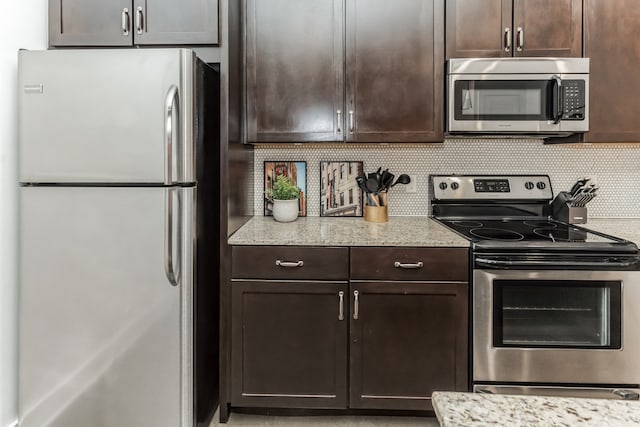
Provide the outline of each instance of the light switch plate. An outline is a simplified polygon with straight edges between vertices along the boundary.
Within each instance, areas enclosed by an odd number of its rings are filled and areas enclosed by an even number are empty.
[[[417,191],[417,179],[414,175],[413,177],[412,175],[410,183],[406,184],[403,186],[405,190],[406,193],[416,193]]]

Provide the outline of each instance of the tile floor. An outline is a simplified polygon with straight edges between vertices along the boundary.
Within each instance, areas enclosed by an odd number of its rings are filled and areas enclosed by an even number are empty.
[[[259,415],[238,413],[232,412],[227,424],[226,425],[230,427],[342,427],[439,427],[439,423],[435,417],[401,417],[379,416],[321,416],[317,415],[303,416]],[[218,422],[218,413],[216,413],[210,427],[226,426]]]

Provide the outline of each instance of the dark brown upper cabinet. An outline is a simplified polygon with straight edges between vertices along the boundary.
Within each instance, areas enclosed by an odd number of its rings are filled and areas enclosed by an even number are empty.
[[[346,0],[346,6],[346,140],[356,142],[419,142],[443,140],[443,112],[444,0]]]
[[[311,1],[289,0],[247,0],[246,22],[247,124],[248,141],[254,142],[342,141],[341,114],[343,107],[343,0],[317,0]]]
[[[317,0],[313,1],[285,0],[246,0],[247,64],[247,141],[252,142],[312,142],[317,141],[388,142],[426,142],[443,140],[442,117],[443,92],[442,87],[444,52],[444,0]]]
[[[78,46],[121,46],[144,45],[218,45],[218,0],[155,0],[151,2],[144,0],[49,0],[49,45],[53,47]]]
[[[640,91],[640,79],[634,76],[640,66],[640,39],[629,29],[640,28],[640,11],[637,0],[585,0],[584,46],[585,56],[590,58],[590,131],[584,134],[584,142],[640,142],[640,99],[637,95]]]
[[[538,57],[545,56],[582,57],[582,0],[447,0],[446,5],[446,58],[481,57],[502,57],[521,56]]]

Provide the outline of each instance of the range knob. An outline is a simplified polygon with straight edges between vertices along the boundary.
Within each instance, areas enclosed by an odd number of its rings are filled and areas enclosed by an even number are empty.
[[[529,190],[532,190],[534,187],[534,183],[530,181],[529,181],[525,183],[525,188]]]
[[[451,185],[451,189],[453,190],[457,190],[459,187],[459,183],[455,182],[452,182]]]
[[[538,181],[540,182],[537,182],[536,187],[541,190],[544,190],[546,188],[546,184],[542,181]]]
[[[439,184],[439,188],[442,190],[445,190],[447,188],[447,184],[446,182],[442,182]]]

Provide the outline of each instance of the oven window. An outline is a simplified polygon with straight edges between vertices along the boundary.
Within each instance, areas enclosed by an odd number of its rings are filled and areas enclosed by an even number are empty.
[[[558,281],[494,280],[493,285],[493,347],[544,348],[588,348],[621,349],[621,281]]]
[[[548,80],[457,80],[454,85],[455,90],[454,107],[456,120],[518,120],[541,121],[552,119],[553,82]]]

